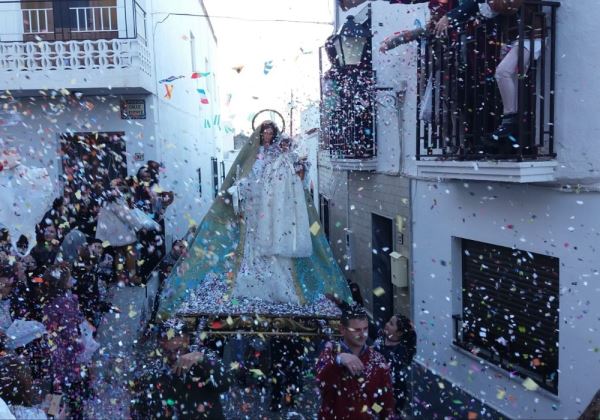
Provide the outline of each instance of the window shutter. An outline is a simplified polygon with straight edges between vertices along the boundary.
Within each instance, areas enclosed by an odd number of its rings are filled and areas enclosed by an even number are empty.
[[[506,369],[534,379],[541,386],[557,394],[558,371],[559,260],[553,257],[470,240],[462,240],[463,254],[462,260],[463,276],[462,300],[463,304],[461,344],[471,351],[477,348],[481,350],[477,355]]]

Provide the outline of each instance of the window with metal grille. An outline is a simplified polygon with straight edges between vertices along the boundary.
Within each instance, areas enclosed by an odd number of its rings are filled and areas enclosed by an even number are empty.
[[[218,161],[216,157],[212,157],[211,160],[212,166],[211,164],[212,171],[213,187],[213,191],[214,197],[217,197],[219,189],[219,176],[218,165]]]
[[[223,183],[225,179],[226,175],[225,168],[225,162],[223,161],[220,162],[221,172],[221,183]]]
[[[520,376],[530,378],[543,388],[558,395],[559,272],[559,259],[544,255],[470,240],[462,239],[462,314],[455,315],[455,344],[486,360]]]

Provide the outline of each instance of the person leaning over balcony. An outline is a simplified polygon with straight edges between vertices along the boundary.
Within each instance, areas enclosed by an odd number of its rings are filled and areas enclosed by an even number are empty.
[[[455,7],[456,0],[393,0],[389,3],[394,4],[398,3],[403,4],[416,4],[428,2],[428,6],[430,13],[430,20],[427,26],[427,30],[432,30],[440,19],[450,10]],[[392,36],[385,39],[380,46],[380,51],[383,53],[396,47],[404,43],[414,40],[425,33],[425,30],[415,30],[413,31],[403,31],[396,33]]]
[[[504,16],[514,15],[518,18],[524,19],[527,24],[526,28],[531,30],[530,36],[533,40],[533,45],[530,38],[524,40],[523,62],[524,68],[520,73],[524,73],[529,69],[531,55],[530,50],[532,44],[534,60],[540,57],[542,45],[541,38],[542,18],[533,14],[536,12],[531,8],[524,8],[520,16],[516,15],[522,4],[523,0],[465,0],[457,7],[449,11],[446,16],[438,21],[435,28],[436,34],[440,36],[444,35],[450,26],[456,26],[476,17],[487,19],[494,19]],[[500,23],[506,35],[512,42],[507,47],[503,58],[496,68],[495,76],[503,103],[503,114],[501,123],[492,135],[490,140],[496,145],[502,140],[516,137],[518,129],[518,100],[519,48],[518,31],[508,30],[509,27],[518,28],[518,25],[507,24],[507,19],[503,19]]]
[[[384,53],[403,44],[414,41],[432,32],[440,19],[445,16],[447,12],[455,6],[457,0],[395,0],[391,3],[413,4],[429,2],[428,6],[430,11],[430,20],[425,28],[420,27],[410,30],[405,30],[398,32],[387,38],[380,44],[380,52]],[[422,105],[419,116],[420,119],[430,123],[433,117],[432,112],[432,92],[434,83],[434,79],[441,77],[439,70],[429,76],[425,90],[422,94],[423,96]]]
[[[366,311],[358,305],[343,307],[340,325],[340,332],[343,338],[338,342],[328,342],[325,346],[319,357],[316,368],[317,372],[317,381],[321,397],[321,404],[318,419],[343,419],[364,420],[376,418],[385,419],[395,419],[395,405],[390,370],[383,356],[366,345],[369,324]]]

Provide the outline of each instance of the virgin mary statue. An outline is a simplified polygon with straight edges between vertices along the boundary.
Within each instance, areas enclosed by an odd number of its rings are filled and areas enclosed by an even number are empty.
[[[188,255],[180,259],[166,282],[160,301],[159,317],[166,319],[181,311],[202,314],[229,314],[262,313],[321,315],[327,306],[325,295],[330,294],[341,300],[351,301],[351,295],[346,281],[336,262],[318,221],[318,215],[295,167],[296,156],[290,149],[290,139],[282,136],[274,122],[265,121],[256,129],[248,142],[241,150],[225,179],[218,195],[199,227]]]

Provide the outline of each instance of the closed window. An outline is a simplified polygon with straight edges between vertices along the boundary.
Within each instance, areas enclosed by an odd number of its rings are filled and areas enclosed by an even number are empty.
[[[320,210],[320,217],[323,228],[324,233],[329,242],[329,200],[323,194],[319,194]]]
[[[559,280],[559,259],[549,256],[470,240],[462,239],[462,314],[456,314],[455,344],[486,360],[520,376],[534,380],[539,386],[558,395]]]
[[[213,183],[213,191],[214,197],[217,197],[219,189],[219,176],[218,165],[218,161],[216,157],[212,157],[211,160],[212,177]]]

